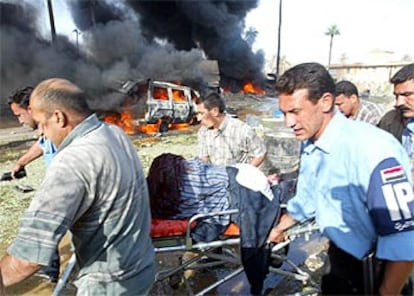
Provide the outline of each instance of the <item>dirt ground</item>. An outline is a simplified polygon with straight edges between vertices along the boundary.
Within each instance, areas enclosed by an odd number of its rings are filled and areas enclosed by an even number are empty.
[[[12,241],[16,234],[20,218],[24,210],[29,204],[44,175],[44,164],[42,159],[37,159],[26,167],[27,177],[22,179],[9,182],[0,182],[0,226],[0,256],[6,252],[7,247]],[[146,173],[153,159],[160,154],[167,152],[179,154],[187,158],[195,157],[197,150],[197,143],[196,132],[199,126],[192,126],[182,131],[169,131],[168,133],[149,136],[134,135],[130,137],[142,162]],[[34,143],[36,136],[34,132],[24,128],[0,129],[0,173],[8,171],[17,159]],[[252,96],[242,98],[242,100],[236,99],[228,103],[234,113],[244,120],[257,120],[257,117],[269,117],[276,107],[274,98],[269,100]],[[55,285],[45,282],[42,278],[32,277],[26,281],[7,290],[8,295],[51,295]],[[210,295],[226,295],[230,294],[239,295],[248,293],[245,276],[242,274],[229,284],[215,291]],[[181,295],[189,293],[182,287],[175,291],[165,284],[156,284],[150,295]],[[221,277],[226,270],[215,270],[210,273],[204,273],[194,280],[192,284],[202,283],[216,280]],[[60,270],[63,270],[71,254],[69,240],[65,237],[60,246],[62,266]],[[280,278],[270,278],[266,295],[279,295],[282,290],[273,288],[280,283]],[[169,257],[157,257],[158,265],[164,267],[178,259],[178,254],[175,258]],[[308,248],[307,252],[319,253],[323,248],[323,243],[319,243]],[[27,185],[32,187],[34,191],[26,193],[19,192],[16,188],[17,185]],[[67,295],[74,295],[75,289],[70,283],[62,294]],[[285,285],[288,290],[292,282],[286,281]],[[321,260],[315,259],[317,263],[313,263],[316,267]],[[299,289],[295,281],[295,286],[294,290]],[[284,294],[293,292],[285,290]]]

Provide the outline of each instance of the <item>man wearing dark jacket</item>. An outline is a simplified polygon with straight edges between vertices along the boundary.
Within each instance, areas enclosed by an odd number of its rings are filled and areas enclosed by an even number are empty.
[[[378,124],[378,127],[387,131],[394,135],[401,143],[402,140],[402,134],[406,124],[407,120],[402,116],[401,112],[397,109],[393,109],[389,111],[383,116]]]
[[[414,155],[412,151],[414,147],[411,137],[414,132],[414,62],[403,67],[397,72],[393,76],[390,81],[394,86],[395,108],[384,115],[378,124],[379,127],[393,134],[405,147],[412,161],[414,160]]]

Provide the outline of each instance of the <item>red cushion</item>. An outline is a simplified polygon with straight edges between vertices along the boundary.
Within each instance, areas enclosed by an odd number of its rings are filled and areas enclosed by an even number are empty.
[[[153,218],[151,225],[151,237],[156,238],[174,236],[181,236],[185,235],[187,230],[188,220],[158,219]],[[239,235],[239,227],[235,224],[231,223],[224,233],[224,235],[235,236]],[[197,222],[193,222],[192,228],[194,228]]]
[[[152,219],[151,228],[151,237],[154,238],[173,236],[180,236],[185,235],[187,229],[188,221],[189,220],[178,220],[156,219]],[[192,223],[195,224],[191,227],[194,227],[196,223]]]

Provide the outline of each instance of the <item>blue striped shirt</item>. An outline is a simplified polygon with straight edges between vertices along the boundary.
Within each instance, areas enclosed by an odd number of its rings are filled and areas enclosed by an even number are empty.
[[[225,169],[226,168],[204,163],[199,158],[192,159],[183,161],[184,171],[180,177],[180,183],[179,185],[181,196],[179,208],[179,214],[170,218],[184,219],[200,213],[210,213],[214,211],[221,211],[229,209],[228,189],[228,177]],[[229,217],[227,216],[208,218],[205,222],[216,223],[224,225],[229,224]]]

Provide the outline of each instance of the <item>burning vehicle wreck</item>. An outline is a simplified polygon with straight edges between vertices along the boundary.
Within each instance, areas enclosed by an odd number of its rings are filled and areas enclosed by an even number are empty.
[[[129,80],[121,82],[121,86],[113,91],[121,94],[120,105],[115,111],[98,111],[102,120],[106,122],[116,124],[123,128],[127,133],[131,134],[139,132],[148,133],[165,132],[172,129],[185,127],[197,123],[196,113],[197,114],[195,101],[199,97],[199,93],[190,87],[169,82],[157,81],[149,79],[147,80]]]

